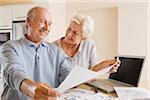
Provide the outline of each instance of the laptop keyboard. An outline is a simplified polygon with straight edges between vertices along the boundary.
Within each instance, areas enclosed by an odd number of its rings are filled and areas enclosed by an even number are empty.
[[[100,85],[101,82],[101,84],[105,84],[111,86],[120,86],[122,85],[115,82],[116,81],[108,80],[102,80],[98,81]]]
[[[107,85],[104,81],[104,83],[99,81],[100,80],[93,80],[87,83],[88,84],[98,88],[103,90],[107,92],[107,93],[115,91],[114,90],[113,88],[110,84],[109,86],[107,82]]]
[[[113,80],[108,80],[102,79],[104,80],[93,80],[87,83],[88,84],[94,86],[107,92],[108,93],[115,91],[114,90],[114,88],[112,87],[117,86],[127,86],[127,85],[121,82],[120,82]]]

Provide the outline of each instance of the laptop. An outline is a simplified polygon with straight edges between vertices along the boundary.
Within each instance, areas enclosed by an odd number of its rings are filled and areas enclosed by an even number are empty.
[[[114,92],[114,88],[112,87],[116,86],[131,87],[137,87],[138,85],[141,71],[144,61],[145,57],[141,56],[140,57],[134,56],[118,56],[114,58],[116,59],[118,57],[121,62],[120,67],[119,67],[117,72],[116,73],[112,73],[110,74],[108,79],[95,79],[91,81],[87,82],[87,84],[95,87],[104,91],[108,93]]]

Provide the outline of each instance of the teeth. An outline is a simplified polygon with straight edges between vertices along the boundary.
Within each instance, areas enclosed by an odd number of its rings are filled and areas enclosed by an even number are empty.
[[[41,32],[42,32],[46,31],[43,29],[38,30]]]
[[[40,32],[44,32],[48,34],[49,32],[50,31],[43,29],[45,28],[43,28],[38,31]]]
[[[47,34],[50,33],[48,31],[40,30],[38,31],[40,32],[44,33],[43,32]]]

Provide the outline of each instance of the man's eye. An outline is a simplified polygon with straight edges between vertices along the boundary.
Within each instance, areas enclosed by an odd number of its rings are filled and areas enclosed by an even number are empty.
[[[77,35],[75,30],[74,32],[73,30],[74,35]]]
[[[41,20],[41,23],[45,23],[45,21],[43,20]]]

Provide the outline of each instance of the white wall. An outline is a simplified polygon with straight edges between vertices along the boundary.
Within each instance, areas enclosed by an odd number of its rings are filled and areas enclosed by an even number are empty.
[[[148,81],[147,79],[148,83],[148,88],[150,91],[150,76],[149,78],[150,74],[150,66],[149,68],[150,64],[150,1],[148,4],[148,21],[149,19],[148,24],[148,65],[147,63],[148,69]]]
[[[146,58],[142,72],[140,82],[140,86],[144,86],[144,87],[148,88],[148,20],[147,5],[146,3],[142,3],[138,4],[134,3],[125,3],[121,5],[120,5],[118,9],[118,54],[125,55],[131,55],[146,56]]]
[[[52,28],[50,29],[52,29],[50,34],[49,35],[48,39],[47,40],[51,42],[61,37],[63,33],[65,28],[66,28],[66,14],[65,10],[66,10],[65,6],[65,2],[50,2],[49,5],[50,6],[49,9],[51,11],[53,20]]]

